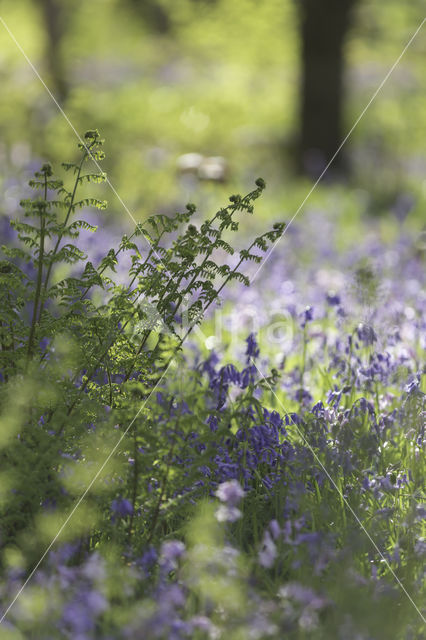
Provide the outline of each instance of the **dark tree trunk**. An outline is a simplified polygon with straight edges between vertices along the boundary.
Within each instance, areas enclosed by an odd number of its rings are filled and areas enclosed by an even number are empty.
[[[351,11],[357,0],[302,0],[300,6],[300,29],[302,44],[301,58],[302,64],[299,147],[298,152],[298,167],[300,171],[313,177],[318,177],[340,145],[344,137],[342,123],[344,55],[344,44],[351,18]],[[343,173],[347,168],[343,151],[339,153],[329,169],[330,174]]]
[[[155,0],[130,0],[133,7],[138,13],[147,26],[155,32],[161,34],[167,34],[171,28],[170,18],[165,8]]]
[[[66,23],[64,3],[59,0],[40,0],[46,35],[46,57],[53,84],[53,93],[60,103],[64,102],[68,93],[68,88],[61,49],[61,43],[65,30]]]

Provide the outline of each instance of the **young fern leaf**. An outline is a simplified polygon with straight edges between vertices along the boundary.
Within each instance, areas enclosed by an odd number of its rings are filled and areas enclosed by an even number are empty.
[[[134,407],[134,395],[136,389],[139,402],[147,398],[158,383],[196,324],[201,323],[206,313],[228,283],[234,279],[248,286],[249,282],[241,267],[250,260],[259,261],[260,257],[252,252],[255,247],[265,252],[285,228],[281,224],[252,242],[248,248],[239,252],[239,262],[233,267],[226,263],[227,256],[236,253],[231,238],[239,229],[238,215],[253,214],[253,204],[262,193],[264,183],[258,179],[255,189],[245,196],[231,196],[229,204],[198,225],[191,223],[197,208],[189,203],[185,211],[171,216],[152,216],[143,225],[138,223],[132,235],[123,237],[117,249],[110,249],[96,267],[77,244],[81,229],[95,232],[97,228],[82,219],[72,219],[76,211],[87,206],[104,207],[104,202],[94,197],[76,197],[83,185],[106,181],[105,173],[84,172],[84,165],[93,159],[100,163],[104,156],[98,131],[86,132],[84,145],[79,144],[81,155],[78,163],[66,163],[63,167],[71,179],[71,187],[54,177],[51,165],[46,163],[31,182],[38,196],[31,200],[23,200],[24,220],[13,223],[22,246],[3,248],[4,260],[0,261],[0,364],[2,377],[6,382],[19,374],[24,376],[39,375],[52,393],[47,400],[43,395],[27,416],[20,447],[31,441],[29,434],[39,433],[50,442],[51,435],[66,436],[67,453],[74,455],[89,423],[108,406],[124,417],[128,407]],[[69,347],[70,356],[66,366],[58,368],[60,361],[51,344]],[[130,260],[127,279],[122,278],[121,258],[126,253]],[[149,248],[142,253],[135,240],[142,235],[149,240]],[[66,264],[72,265],[72,272],[58,280],[57,271]],[[35,414],[43,416],[43,424],[34,432]],[[128,433],[128,439],[138,438],[140,426],[135,424],[134,431]],[[30,267],[35,273],[35,280],[27,274]],[[24,313],[27,308],[31,310],[28,318]]]

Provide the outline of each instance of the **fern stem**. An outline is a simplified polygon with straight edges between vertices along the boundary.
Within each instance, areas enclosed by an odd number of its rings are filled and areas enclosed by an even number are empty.
[[[133,425],[133,438],[134,460],[134,464],[132,484],[132,512],[130,518],[128,533],[128,544],[130,545],[133,532],[133,524],[134,520],[136,503],[137,495],[138,479],[139,471],[138,459],[137,436],[136,425]]]
[[[42,284],[44,251],[45,231],[45,226],[46,222],[45,218],[47,199],[47,172],[44,175],[44,201],[40,202],[40,239],[38,260],[37,279],[32,319],[30,333],[28,342],[27,359],[31,358],[35,333],[37,322],[37,314],[41,291]]]
[[[69,206],[65,218],[58,236],[57,241],[50,258],[50,262],[47,270],[43,287],[43,293],[39,311],[38,322],[40,321],[45,302],[48,284],[54,262],[54,258],[56,255],[67,224],[73,209],[73,207],[77,190],[84,161],[89,153],[91,147],[93,146],[94,142],[87,148],[85,148],[83,156],[79,165],[77,174]]]

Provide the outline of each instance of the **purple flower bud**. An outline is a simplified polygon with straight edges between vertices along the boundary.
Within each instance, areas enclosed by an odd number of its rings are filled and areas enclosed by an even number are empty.
[[[327,293],[326,298],[327,303],[331,306],[336,306],[340,304],[340,296],[333,291],[331,291]]]
[[[248,362],[250,358],[254,358],[258,357],[259,353],[259,350],[255,335],[256,334],[252,333],[247,337],[246,341],[247,345],[246,354],[248,360]]]
[[[307,306],[301,315],[302,320],[301,323],[302,328],[304,328],[309,321],[312,321],[313,317],[313,307],[309,306]]]

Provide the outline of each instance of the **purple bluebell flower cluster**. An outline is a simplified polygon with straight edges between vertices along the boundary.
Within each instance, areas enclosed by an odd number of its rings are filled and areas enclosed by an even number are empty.
[[[109,371],[109,352],[104,367],[94,367],[93,379],[100,411],[88,392],[87,368],[68,384],[64,378],[64,393],[81,389],[82,407],[69,434],[41,407],[34,411],[35,432],[21,429],[13,433],[13,444],[19,454],[36,433],[45,449],[55,448],[57,464],[43,466],[44,458],[35,458],[50,490],[42,493],[25,478],[4,476],[1,498],[12,496],[21,515],[32,500],[39,507],[42,524],[62,515],[79,488],[79,474],[85,468],[97,469],[123,434],[112,465],[98,481],[101,489],[88,495],[89,508],[97,516],[69,531],[71,542],[53,548],[0,626],[19,637],[66,638],[81,640],[218,638],[288,639],[358,638],[403,640],[420,637],[416,612],[394,578],[395,573],[415,600],[424,588],[424,553],[425,401],[424,364],[426,299],[422,287],[422,259],[413,252],[409,233],[401,234],[393,247],[369,236],[343,255],[334,247],[332,224],[325,219],[327,246],[318,239],[318,219],[308,221],[305,235],[293,227],[288,232],[295,249],[284,262],[277,249],[257,287],[225,295],[238,314],[239,305],[250,305],[258,310],[258,329],[241,327],[239,347],[246,345],[239,362],[219,346],[206,357],[196,341],[180,355],[179,380],[164,379],[144,405],[153,371]],[[38,524],[35,519],[15,533],[6,509],[0,525],[1,565],[0,598],[5,607],[19,591],[36,560]],[[288,331],[282,345],[264,339],[272,314],[283,315]],[[131,336],[124,335],[120,347],[132,368]],[[51,343],[41,339],[37,349],[48,352],[51,365],[57,356]],[[301,271],[298,259],[309,247],[310,263]],[[372,257],[371,265],[364,262],[365,254]]]
[[[133,512],[133,508],[131,503],[128,499],[119,497],[119,498],[113,500],[111,504],[111,510],[113,513],[113,517],[119,517],[123,518],[132,514]]]

